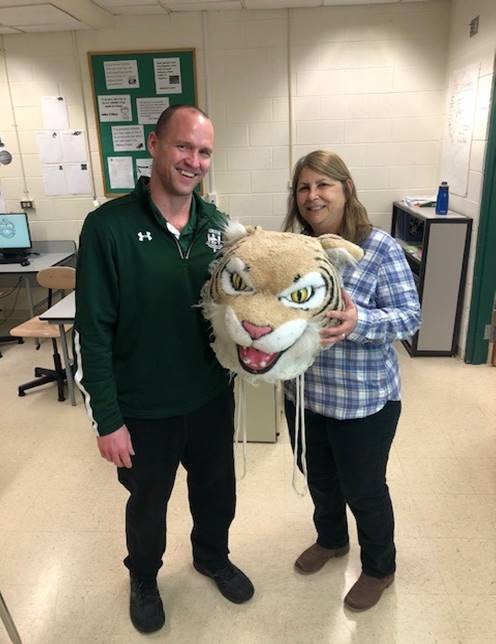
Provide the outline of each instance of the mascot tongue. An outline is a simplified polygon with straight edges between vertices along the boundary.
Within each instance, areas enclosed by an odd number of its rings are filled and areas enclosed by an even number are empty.
[[[248,370],[258,371],[270,367],[280,353],[267,353],[259,350],[253,347],[244,347],[238,345],[239,358],[244,368]]]

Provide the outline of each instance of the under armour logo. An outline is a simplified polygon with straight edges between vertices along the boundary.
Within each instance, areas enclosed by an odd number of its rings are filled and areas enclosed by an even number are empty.
[[[146,233],[140,232],[138,232],[138,238],[140,242],[144,241],[145,239],[149,241],[153,240],[152,239],[152,236],[150,232],[148,230]]]

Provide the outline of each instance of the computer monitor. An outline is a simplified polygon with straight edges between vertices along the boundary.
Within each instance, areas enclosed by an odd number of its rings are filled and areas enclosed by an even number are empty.
[[[25,258],[32,247],[28,218],[26,213],[0,213],[0,253],[5,259],[14,261],[18,258]]]

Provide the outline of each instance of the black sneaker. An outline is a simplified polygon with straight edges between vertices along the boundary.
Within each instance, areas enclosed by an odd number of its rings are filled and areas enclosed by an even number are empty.
[[[193,564],[196,570],[202,574],[211,578],[216,584],[222,595],[232,602],[240,604],[249,600],[254,595],[254,588],[249,578],[240,570],[229,561],[225,567],[215,571],[209,570],[194,562]]]
[[[159,630],[165,624],[165,616],[162,602],[157,585],[156,580],[143,580],[131,575],[130,586],[130,618],[135,628],[142,633],[150,633]]]

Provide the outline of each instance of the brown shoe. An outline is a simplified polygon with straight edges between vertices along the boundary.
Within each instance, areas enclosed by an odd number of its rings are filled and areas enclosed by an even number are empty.
[[[294,565],[298,573],[305,574],[311,574],[316,572],[322,568],[327,562],[329,559],[343,556],[349,552],[349,544],[339,548],[331,549],[324,548],[317,543],[315,543],[307,549],[299,556]]]
[[[394,580],[394,574],[381,578],[377,578],[366,575],[362,572],[358,579],[347,594],[344,600],[346,606],[356,611],[364,611],[374,606],[380,599],[384,590],[390,586]]]

